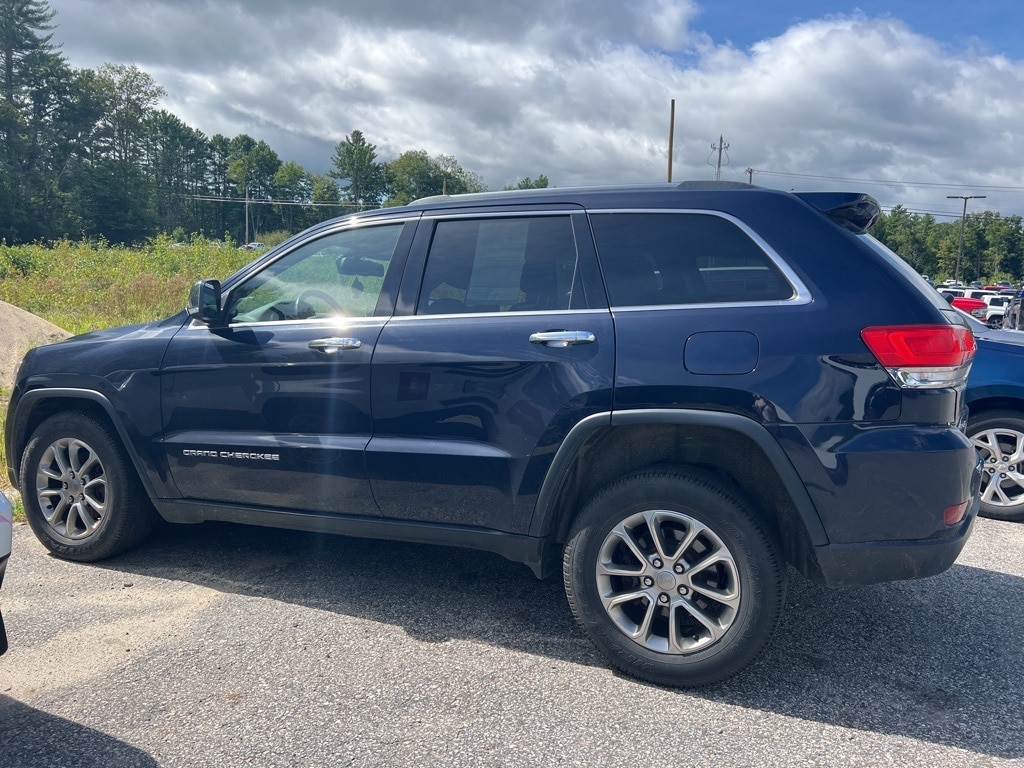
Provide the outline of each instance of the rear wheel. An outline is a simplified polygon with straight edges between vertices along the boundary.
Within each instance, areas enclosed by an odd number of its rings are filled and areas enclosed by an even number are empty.
[[[21,464],[20,483],[27,520],[38,538],[53,554],[69,560],[96,561],[118,554],[136,545],[150,530],[156,518],[155,511],[146,497],[121,445],[106,426],[89,416],[74,411],[51,416],[36,429],[28,443]]]
[[[1024,413],[1012,410],[999,410],[979,413],[968,420],[967,435],[982,454],[984,464],[979,515],[991,518],[1009,521],[1024,521]]]
[[[742,670],[761,653],[777,625],[785,595],[785,569],[776,540],[737,489],[709,475],[691,471],[651,470],[630,475],[597,494],[583,509],[570,534],[563,561],[563,576],[571,609],[584,631],[612,664],[630,675],[660,684],[678,686],[713,684]]]

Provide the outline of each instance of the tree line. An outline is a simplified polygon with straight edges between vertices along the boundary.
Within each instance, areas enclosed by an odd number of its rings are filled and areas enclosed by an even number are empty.
[[[422,196],[485,190],[482,179],[449,155],[430,156],[423,150],[410,150],[385,163],[358,129],[337,144],[328,174],[311,173],[296,163],[283,161],[266,142],[249,136],[205,135],[156,105],[166,92],[150,76],[134,65],[105,64],[97,69],[73,69],[52,41],[56,14],[46,0],[0,0],[0,65],[4,74],[0,96],[0,240],[13,244],[69,238],[105,239],[115,243],[142,243],[160,232],[201,233],[216,240],[227,235],[238,241],[272,230],[296,231],[340,213],[361,208],[403,204]],[[519,186],[547,186],[547,178],[526,179]]]
[[[144,242],[163,232],[182,238],[191,233],[243,241],[277,229],[292,233],[346,211],[407,203],[423,196],[484,191],[482,177],[463,168],[454,156],[410,150],[385,163],[361,131],[353,130],[335,146],[327,174],[311,173],[296,163],[283,161],[266,142],[249,136],[205,135],[156,105],[166,92],[146,73],[132,65],[105,64],[97,69],[73,69],[52,42],[56,13],[46,0],[0,0],[0,139],[0,241],[11,244],[81,238],[128,244]],[[937,222],[933,216],[913,214],[899,205],[877,223],[871,232],[921,272],[939,280],[954,277],[960,249],[960,221]],[[960,275],[966,280],[1017,280],[1024,276],[1024,240],[1021,218],[987,211],[969,215],[965,222]],[[516,188],[548,187],[546,175],[523,179]]]
[[[1024,226],[1020,215],[1002,216],[992,210],[972,213],[962,220],[938,222],[934,216],[911,213],[901,206],[897,206],[875,224],[870,233],[898,254],[919,272],[938,281],[960,278],[966,283],[977,280],[988,283],[1004,279],[1016,284],[1024,277]],[[962,257],[960,249],[961,225],[963,229],[963,244]],[[957,275],[958,260],[960,268]]]

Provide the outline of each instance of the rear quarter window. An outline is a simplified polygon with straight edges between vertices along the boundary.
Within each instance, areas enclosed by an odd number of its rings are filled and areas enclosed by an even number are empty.
[[[763,249],[732,221],[712,213],[596,213],[591,215],[591,223],[612,306],[639,306],[776,301],[794,298],[794,288]]]

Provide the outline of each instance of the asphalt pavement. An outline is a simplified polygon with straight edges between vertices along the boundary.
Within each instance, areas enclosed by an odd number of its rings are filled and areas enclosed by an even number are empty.
[[[833,590],[792,575],[782,624],[764,656],[743,674],[713,688],[680,691],[639,683],[609,670],[576,628],[558,580],[537,581],[528,569],[487,553],[218,524],[161,528],[151,541],[128,555],[89,566],[50,558],[25,525],[16,525],[13,556],[0,596],[12,648],[0,661],[0,764],[5,768],[64,766],[852,766],[1024,766],[1024,525],[980,520],[966,550],[950,571],[927,580]]]

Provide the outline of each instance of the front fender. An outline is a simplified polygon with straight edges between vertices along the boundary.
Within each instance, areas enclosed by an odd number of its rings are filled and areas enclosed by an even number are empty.
[[[26,391],[16,399],[12,399],[8,416],[7,425],[8,477],[15,488],[19,487],[17,468],[34,423],[33,415],[39,408],[56,401],[85,404],[101,409],[118,436],[148,495],[152,498],[155,494],[151,475],[152,467],[141,457],[134,441],[125,426],[123,420],[111,401],[103,394],[94,390],[75,388],[39,388]],[[61,408],[45,409],[56,413]]]

